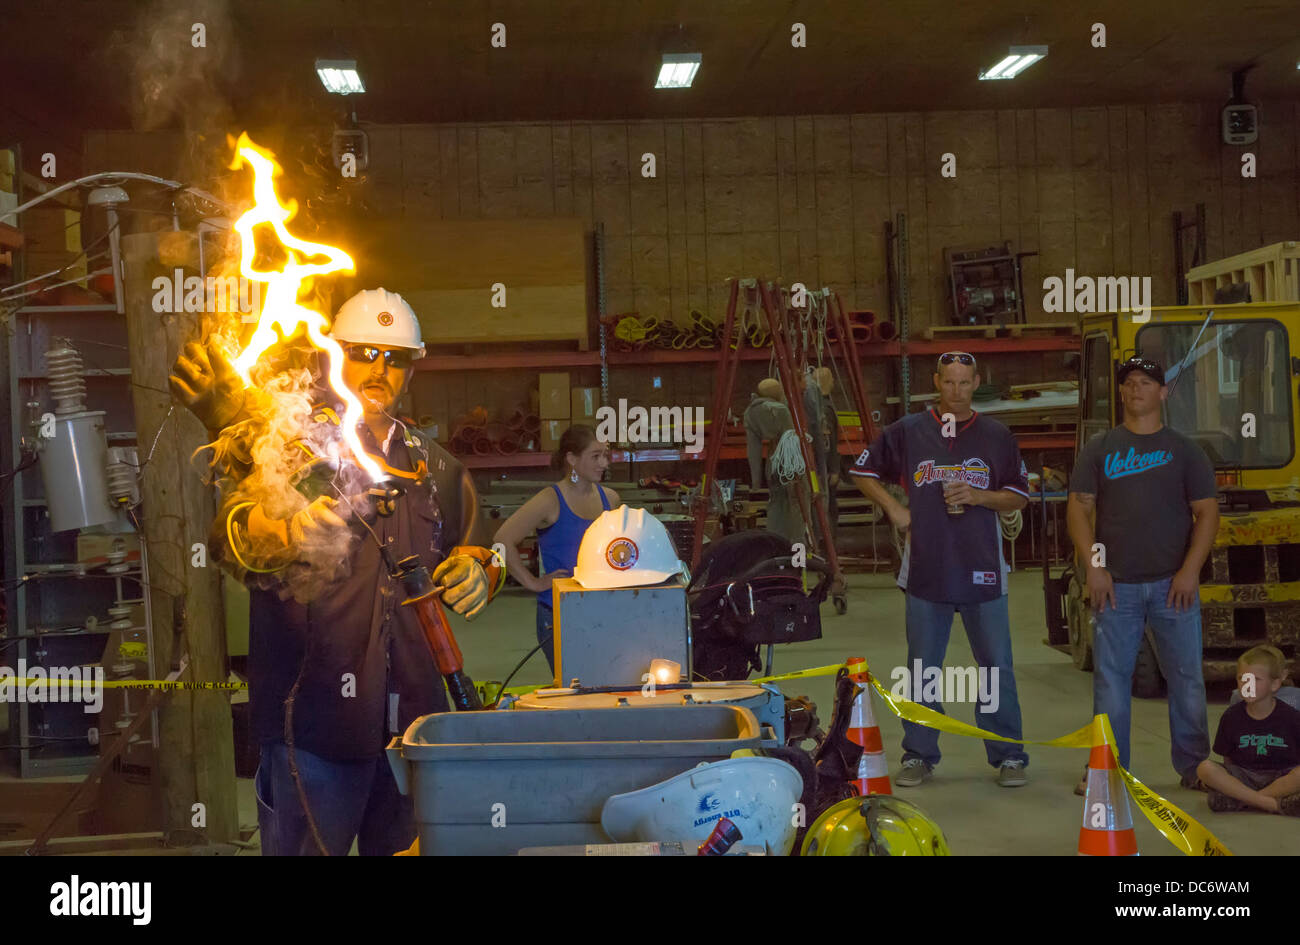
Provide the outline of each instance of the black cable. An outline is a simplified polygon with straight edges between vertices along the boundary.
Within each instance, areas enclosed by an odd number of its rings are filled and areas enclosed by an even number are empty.
[[[318,825],[311,810],[296,759],[293,723],[295,701],[304,675],[308,659],[309,634],[297,676],[284,702],[285,713],[284,736],[290,773],[311,834],[322,856],[331,855],[321,836]],[[360,520],[374,539],[385,561],[389,559],[386,549],[374,531],[356,511],[351,502],[337,484],[336,477],[330,483],[352,511],[354,517]]]
[[[299,770],[297,766],[293,730],[294,703],[304,674],[307,662],[306,643],[303,657],[298,674],[285,700],[285,719],[284,730],[290,774],[293,781],[313,838],[322,856],[331,855],[322,838],[317,824],[310,808]]]
[[[507,676],[505,680],[500,687],[497,701],[499,702],[510,682],[518,672],[527,662],[531,658],[549,642],[553,639],[553,634],[546,636],[546,639],[540,642],[522,658],[513,670]]]
[[[36,466],[39,461],[39,454],[33,450],[27,450],[22,453],[19,463],[11,470],[0,473],[0,483],[4,482],[9,479]]]

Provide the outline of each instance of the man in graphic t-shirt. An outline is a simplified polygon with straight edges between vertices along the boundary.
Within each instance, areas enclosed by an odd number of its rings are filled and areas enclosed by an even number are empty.
[[[1133,674],[1146,627],[1151,629],[1161,669],[1167,682],[1172,762],[1185,787],[1198,788],[1197,767],[1209,754],[1198,584],[1199,572],[1211,548],[1219,521],[1214,467],[1200,446],[1161,423],[1162,406],[1168,393],[1161,365],[1140,355],[1122,363],[1116,375],[1124,408],[1124,423],[1090,440],[1080,452],[1070,481],[1067,520],[1078,563],[1086,570],[1086,590],[1094,615],[1094,713],[1106,713],[1115,732],[1121,765],[1129,766],[1131,690]]]
[[[982,700],[975,724],[1008,738],[1022,738],[1020,712],[1012,662],[1007,595],[1007,578],[998,513],[1023,508],[1028,500],[1027,474],[1013,436],[1005,426],[970,409],[979,378],[974,357],[964,351],[941,354],[934,379],[939,403],[924,413],[909,414],[886,428],[849,470],[861,492],[884,510],[894,524],[908,534],[897,584],[906,592],[907,676],[923,681],[942,669],[954,614],[959,612],[981,675],[988,681],[986,693],[996,692],[996,702]],[[904,721],[903,767],[893,783],[912,788],[927,780],[940,759],[938,730]],[[1028,757],[1020,743],[985,741],[988,762],[999,771],[998,784],[1009,787],[1025,785]],[[913,684],[910,699],[943,713],[941,703]],[[902,506],[881,484],[902,480],[910,504]]]

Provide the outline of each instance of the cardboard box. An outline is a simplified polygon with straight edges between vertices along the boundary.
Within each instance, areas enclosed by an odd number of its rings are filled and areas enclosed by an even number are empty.
[[[579,423],[594,426],[596,422],[596,411],[601,405],[601,392],[599,387],[575,387],[571,389],[570,412],[571,423]]]
[[[541,451],[547,453],[554,453],[559,447],[561,437],[569,425],[568,419],[564,420],[545,420],[541,421],[540,444]]]
[[[566,371],[556,373],[539,373],[539,417],[544,420],[555,419],[568,419],[570,415],[570,394],[569,375]]]

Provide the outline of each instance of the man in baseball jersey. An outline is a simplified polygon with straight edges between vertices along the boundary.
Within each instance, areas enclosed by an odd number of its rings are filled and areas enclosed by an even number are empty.
[[[940,399],[924,413],[909,414],[887,427],[873,444],[859,456],[850,472],[862,493],[880,506],[907,538],[897,584],[905,591],[909,678],[927,683],[942,674],[954,613],[960,613],[981,677],[989,680],[975,723],[1007,738],[1022,738],[1021,717],[1013,670],[1008,611],[1007,578],[998,513],[1024,508],[1028,500],[1027,474],[1013,436],[1005,426],[971,410],[972,395],[980,380],[973,355],[950,351],[940,356],[934,381]],[[904,721],[903,766],[894,784],[913,788],[928,779],[940,759],[938,730]],[[1002,787],[1025,785],[1028,757],[1020,743],[985,741],[986,753]],[[940,712],[944,710],[931,685],[913,686],[912,699]],[[909,499],[903,506],[883,487],[885,482],[902,482]]]

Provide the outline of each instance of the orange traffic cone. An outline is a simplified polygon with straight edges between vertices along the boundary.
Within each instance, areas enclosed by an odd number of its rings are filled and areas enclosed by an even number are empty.
[[[851,782],[861,797],[872,794],[893,794],[887,768],[887,760],[884,752],[881,734],[873,713],[870,685],[866,662],[861,656],[847,659],[850,679],[861,687],[853,701],[847,735],[850,741],[861,746],[863,751],[855,779]]]
[[[1078,845],[1078,854],[1085,856],[1138,856],[1135,832],[1128,803],[1127,791],[1123,783],[1112,747],[1114,739],[1107,715],[1094,716],[1093,743],[1089,760],[1082,822]]]

